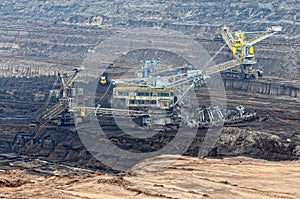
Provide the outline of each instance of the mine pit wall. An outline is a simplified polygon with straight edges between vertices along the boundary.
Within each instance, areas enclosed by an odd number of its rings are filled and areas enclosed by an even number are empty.
[[[282,83],[268,80],[267,81],[259,80],[258,81],[254,80],[249,80],[249,81],[237,79],[229,79],[229,78],[223,80],[225,89],[228,90],[234,90],[243,91],[254,94],[259,94],[271,96],[286,96],[295,98],[299,98],[300,96],[300,84],[299,86],[295,85],[283,85]]]

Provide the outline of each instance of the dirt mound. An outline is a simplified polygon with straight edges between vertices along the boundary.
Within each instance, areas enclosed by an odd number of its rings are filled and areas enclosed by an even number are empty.
[[[265,132],[248,130],[236,128],[225,128],[221,135],[216,147],[218,155],[242,155],[250,157],[258,157],[262,159],[271,160],[286,160],[297,159],[297,155],[299,155],[299,150],[297,149],[297,145],[299,148],[299,140],[295,138],[293,139],[285,139],[276,135]]]
[[[3,188],[1,187],[13,188],[20,187],[23,185],[30,183],[34,183],[35,182],[31,182],[27,176],[27,174],[21,171],[16,171],[10,170],[12,171],[7,171],[0,173],[0,187]]]

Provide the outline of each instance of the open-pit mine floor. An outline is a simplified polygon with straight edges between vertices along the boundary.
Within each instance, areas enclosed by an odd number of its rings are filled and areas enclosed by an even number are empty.
[[[123,175],[111,175],[103,173],[74,174],[50,176],[33,175],[21,170],[13,170],[0,172],[0,198],[48,198],[59,199],[66,198],[75,199],[84,198],[88,199],[113,198],[177,198],[220,198],[289,198],[287,199],[299,198],[299,193],[300,163],[296,161],[274,162],[241,157],[219,159],[197,158],[182,156],[171,156],[165,155],[146,160],[136,165]]]

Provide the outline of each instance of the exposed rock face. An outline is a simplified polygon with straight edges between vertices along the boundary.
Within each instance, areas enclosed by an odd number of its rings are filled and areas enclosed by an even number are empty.
[[[257,81],[243,81],[235,79],[224,79],[224,84],[226,89],[231,90],[235,90],[244,91],[249,93],[253,93],[272,96],[285,96],[289,97],[298,98],[300,97],[300,81],[291,81],[275,80],[270,80],[266,79],[264,82],[263,80]]]
[[[3,64],[1,68],[0,77],[15,77],[19,78],[26,77],[33,77],[50,76],[57,75],[57,73],[59,69],[57,68],[54,69],[50,67],[46,66],[47,67],[37,66],[22,65],[16,66],[15,64],[11,63],[6,63],[8,64]]]
[[[11,142],[7,144],[10,148],[9,152],[17,153],[29,156],[39,157],[48,160],[65,163],[77,166],[106,170],[109,168],[97,161],[90,154],[85,148],[82,143],[76,132],[65,129],[53,128],[46,128],[34,135],[27,133],[20,133],[16,135],[15,139],[11,139]],[[232,156],[242,155],[246,156],[271,160],[296,160],[300,152],[299,147],[299,139],[295,138],[288,140],[269,133],[260,132],[235,128],[224,128],[219,140],[210,155],[215,157]],[[124,138],[122,141],[122,147],[130,149],[133,148],[137,151],[144,152],[145,148],[151,149],[156,149],[157,146],[167,144],[160,141],[162,140],[154,140],[148,147],[146,142],[141,146],[128,141]],[[200,133],[195,139],[186,154],[197,157],[203,140],[203,134]],[[8,150],[2,147],[0,153],[8,152]]]

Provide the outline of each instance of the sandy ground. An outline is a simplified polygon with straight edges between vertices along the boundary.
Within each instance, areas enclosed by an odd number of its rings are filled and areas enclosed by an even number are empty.
[[[123,175],[112,175],[101,173],[94,173],[81,175],[73,174],[67,175],[47,176],[31,175],[24,171],[18,170],[5,171],[0,173],[0,198],[53,198],[57,199],[68,198],[76,199],[81,198],[145,198],[300,198],[300,162],[296,161],[272,162],[241,157],[221,159],[203,159],[181,156],[170,156],[166,155],[143,161],[129,170]]]

